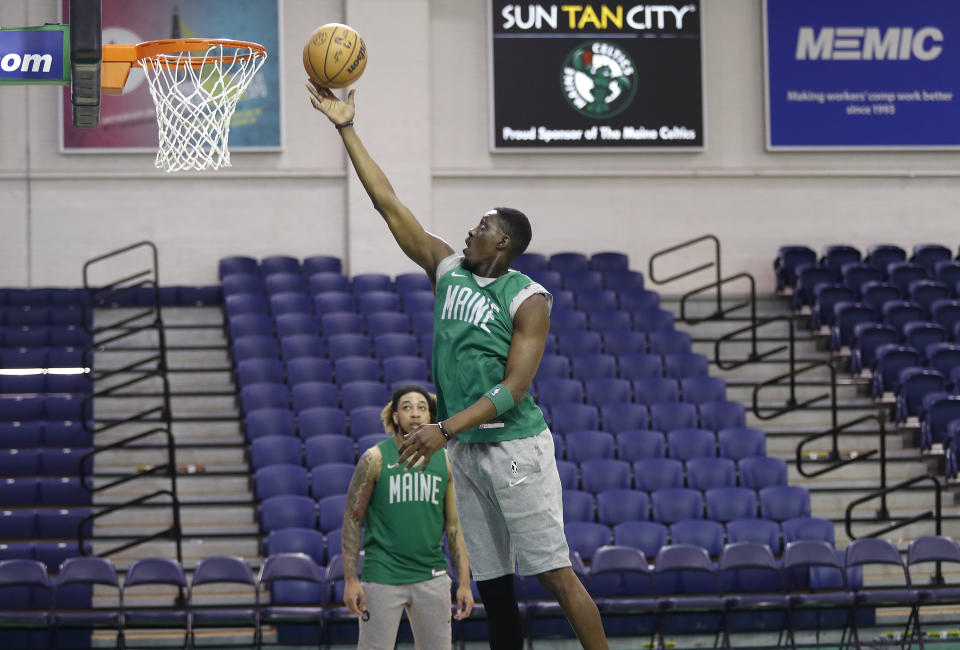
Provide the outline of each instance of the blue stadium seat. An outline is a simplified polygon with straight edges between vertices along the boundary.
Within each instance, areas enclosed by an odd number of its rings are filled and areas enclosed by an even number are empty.
[[[238,361],[236,368],[236,383],[239,389],[248,385],[261,382],[276,383],[283,383],[285,379],[284,367],[280,360],[275,358],[255,358]]]
[[[644,285],[644,277],[641,272],[625,269],[613,269],[611,270],[603,270],[605,288],[619,292],[630,291],[636,289],[643,289]]]
[[[570,360],[566,355],[548,354],[544,354],[534,379],[557,378],[570,378],[571,369]]]
[[[435,302],[435,296],[427,283],[428,289],[412,291],[405,293],[400,292],[402,306],[404,313],[411,314],[423,312],[429,313],[432,318]],[[420,274],[418,277],[422,277],[424,281],[429,282],[425,275]]]
[[[907,418],[919,415],[924,396],[930,393],[945,391],[947,380],[939,371],[921,367],[913,367],[901,370],[898,379],[898,388],[896,392],[897,400],[895,411],[895,420],[899,422],[906,422]]]
[[[662,432],[645,429],[627,430],[616,432],[618,458],[630,462],[644,458],[661,458],[665,456],[665,437]]]
[[[667,451],[670,458],[683,461],[699,457],[711,457],[716,456],[716,438],[714,432],[709,430],[693,428],[680,428],[676,429],[667,429]]]
[[[434,328],[434,320],[432,312],[415,312],[410,315],[411,330],[414,335],[432,335]]]
[[[221,258],[218,262],[218,277],[222,280],[225,276],[235,274],[259,274],[259,265],[256,259],[246,256],[235,255]]]
[[[597,312],[605,310],[616,310],[618,305],[617,293],[611,290],[597,289],[584,291],[574,292],[575,308],[580,311],[587,312]]]
[[[325,356],[327,351],[324,343],[324,339],[317,335],[300,334],[287,336],[280,339],[281,356],[287,361],[302,357],[321,357]]]
[[[737,402],[721,401],[703,402],[698,407],[700,418],[700,426],[705,429],[716,431],[729,428],[738,428],[746,426],[746,418],[745,407]]]
[[[322,271],[308,275],[308,292],[315,296],[322,293],[331,292],[341,292],[345,293],[349,292],[349,279],[338,272],[326,271]]]
[[[649,378],[663,378],[663,358],[659,355],[638,352],[619,355],[618,362],[619,373],[621,377],[634,381]],[[676,398],[679,399],[679,391]],[[637,387],[635,382],[635,392]]]
[[[596,500],[592,493],[576,490],[562,490],[563,522],[570,522],[576,521],[580,522],[596,522],[595,516]]]
[[[346,494],[355,469],[355,463],[327,462],[313,467],[310,471],[310,496],[317,500],[336,494]]]
[[[578,553],[586,561],[590,561],[598,548],[609,545],[612,535],[611,529],[606,525],[590,522],[572,522],[564,524],[564,531],[571,551]]]
[[[558,352],[571,357],[579,354],[600,353],[602,348],[602,337],[599,332],[591,331],[574,330],[574,331],[559,332],[556,336]]]
[[[429,376],[429,369],[427,363],[422,357],[416,356],[394,356],[383,360],[382,364],[383,370],[384,382],[391,385],[397,382],[410,380],[423,382],[428,380]]]
[[[896,245],[886,244],[877,244],[869,247],[864,260],[885,271],[891,262],[905,261],[907,257],[905,250]]]
[[[617,359],[613,355],[605,354],[588,353],[575,355],[570,358],[570,365],[572,369],[572,378],[583,381],[596,378],[613,378],[617,376]]]
[[[908,295],[910,284],[918,280],[928,279],[928,274],[927,269],[921,265],[913,262],[893,262],[888,265],[886,270],[888,281],[898,287],[904,295]]]
[[[304,441],[319,435],[347,435],[346,413],[342,410],[330,407],[314,407],[299,412],[297,418],[299,435]]]
[[[597,431],[575,431],[566,435],[564,439],[566,451],[565,456],[567,460],[579,463],[590,459],[599,458],[613,459],[615,455],[615,444],[613,435],[607,432]]]
[[[264,284],[266,291],[269,295],[284,293],[298,293],[303,294],[307,293],[307,281],[305,277],[299,273],[283,272],[276,272],[265,276],[264,280]]]
[[[387,401],[389,396],[386,385],[378,381],[371,381],[359,380],[345,383],[341,385],[343,409],[348,412],[357,407],[370,405],[382,407]]]
[[[558,252],[549,256],[549,266],[551,270],[565,272],[579,270],[585,270],[589,268],[589,262],[587,258],[583,253],[575,252]]]
[[[287,382],[293,387],[300,383],[311,382],[328,382],[332,381],[332,364],[328,359],[320,357],[301,357],[286,361],[286,372]]]
[[[929,344],[925,349],[924,356],[926,357],[928,366],[932,369],[941,372],[944,376],[949,377],[953,368],[960,366],[960,344],[945,342]]]
[[[647,349],[647,336],[644,332],[632,331],[626,332],[610,332],[602,334],[603,350],[607,354],[611,354],[618,357],[622,355],[637,353],[645,353]]]
[[[651,422],[651,429],[670,432],[674,430],[696,428],[698,421],[697,409],[694,405],[677,402],[657,403],[650,406]]]
[[[90,474],[92,466],[92,459],[84,456],[90,452],[91,448],[62,448],[60,449],[41,449],[38,456],[38,474],[50,476],[78,476],[82,474]]]
[[[876,356],[876,362],[873,372],[873,396],[879,396],[888,391],[897,391],[900,371],[908,367],[921,366],[921,358],[919,352],[913,348],[892,344],[886,344],[878,347],[875,352]]]
[[[618,301],[620,309],[633,313],[644,312],[651,312],[659,310],[660,304],[659,294],[655,292],[643,288],[642,278],[638,286],[618,288],[609,286],[610,276],[607,277],[608,288],[615,288],[618,295]]]
[[[942,262],[949,262],[953,258],[951,250],[942,244],[917,244],[913,248],[910,260],[912,262],[918,263],[929,271],[933,271],[937,263]]]
[[[335,377],[337,384],[341,386],[349,382],[362,380],[371,381],[379,381],[381,376],[381,365],[377,360],[367,356],[345,356],[337,359],[333,364]]]
[[[604,284],[604,279],[601,272],[587,269],[579,269],[577,270],[561,271],[563,281],[564,289],[572,291],[576,294],[593,291],[599,291],[603,290]]]
[[[951,299],[953,295],[953,289],[942,283],[934,280],[919,280],[909,284],[909,296],[911,301],[921,306],[925,311],[927,317],[931,317],[931,308],[933,303],[937,301]]]
[[[277,358],[279,355],[279,343],[277,339],[272,336],[256,335],[242,336],[234,339],[232,349],[233,360],[238,363],[244,359],[261,358]]]
[[[291,274],[300,274],[302,269],[298,258],[288,255],[273,255],[264,257],[260,261],[260,271],[262,276],[269,276],[280,273]]]
[[[305,293],[295,292],[283,292],[269,295],[270,310],[275,318],[279,315],[289,313],[313,313],[314,307],[314,302],[310,296]]]
[[[93,513],[92,508],[61,508],[57,509],[37,509],[36,529],[38,537],[44,539],[69,539],[74,541],[74,550],[76,550],[75,541],[82,532],[84,537],[89,537],[92,532],[92,521],[82,522]],[[58,564],[55,568],[60,568]]]
[[[227,326],[229,338],[235,340],[244,336],[264,336],[273,337],[274,331],[274,321],[267,313],[249,313],[247,314],[240,314],[229,319]]]
[[[609,526],[613,526],[628,521],[649,521],[649,496],[644,492],[639,490],[623,489],[612,489],[599,492],[596,496],[596,503],[597,507],[596,516],[598,522]]]
[[[402,295],[420,291],[430,292],[432,296],[432,288],[429,279],[426,274],[421,271],[419,272],[411,272],[399,274],[395,277],[395,288],[397,293]]]
[[[921,354],[921,358],[926,359],[925,351],[928,346],[935,343],[942,343],[947,341],[949,334],[941,324],[932,322],[915,321],[906,323],[903,325],[903,344],[914,348]]]
[[[606,431],[617,433],[625,430],[646,429],[649,421],[648,409],[643,404],[624,402],[617,402],[601,405],[600,410],[601,428]]]
[[[329,435],[320,435],[307,439],[304,443],[305,463],[308,468],[325,463],[346,463],[355,464],[356,459],[355,442],[353,438],[347,436]]]
[[[313,499],[304,495],[296,495],[284,494],[266,498],[258,507],[258,519],[261,532],[267,533],[292,528],[315,529],[316,523],[316,505]]]
[[[855,325],[851,357],[851,369],[855,374],[864,369],[872,369],[876,361],[876,351],[882,345],[899,343],[900,335],[898,331],[890,325],[870,322]]]
[[[560,401],[550,407],[552,425],[551,430],[555,433],[563,435],[578,431],[597,430],[599,425],[599,412],[596,406],[580,403]]]
[[[631,331],[632,323],[632,318],[630,313],[626,311],[614,309],[605,309],[587,312],[589,329],[596,332],[600,332],[604,337],[608,337],[627,333]]]
[[[392,292],[392,282],[390,276],[380,273],[366,273],[354,275],[352,279],[352,289],[355,294],[361,294],[375,291],[384,292]]]
[[[706,491],[712,488],[723,487],[732,487],[736,485],[736,467],[734,461],[726,458],[712,457],[697,457],[687,460],[685,464],[687,476],[687,486],[691,488]]]
[[[575,301],[573,292],[565,289],[549,288],[550,292],[553,298],[553,302],[552,309],[561,310],[571,310],[575,309]]]
[[[587,317],[585,313],[577,310],[567,310],[553,309],[550,315],[550,327],[551,331],[558,334],[568,332],[587,330]]]
[[[53,443],[48,445],[65,447],[78,446],[71,443],[78,438],[73,436],[69,438],[70,444],[59,444],[56,440],[57,427],[62,426],[62,423],[38,421],[12,421],[8,422],[0,422],[0,448],[26,448],[46,445],[47,429],[54,429]],[[89,435],[83,438],[85,445],[90,443],[92,439]],[[74,423],[72,427],[80,427],[80,423]]]
[[[848,264],[861,262],[862,258],[862,253],[856,248],[850,245],[840,244],[842,245],[830,245],[825,247],[820,262],[828,267],[838,271],[842,269],[844,265]]]
[[[564,403],[583,403],[583,384],[577,379],[544,379],[535,382],[537,398],[537,403],[550,407]]]
[[[810,264],[798,268],[796,282],[792,285],[794,289],[792,300],[792,307],[797,310],[804,306],[813,306],[816,288],[822,284],[837,284],[841,277],[838,271],[821,264]]]
[[[326,338],[328,351],[330,360],[334,362],[338,359],[345,356],[371,356],[373,348],[372,339],[367,335],[356,333],[345,333],[330,336]]]
[[[542,254],[534,252],[524,252],[515,259],[513,263],[513,268],[529,276],[531,272],[548,270],[549,266],[548,259]]]
[[[342,525],[344,509],[345,509],[346,495],[332,495],[319,500],[317,503],[318,513],[318,529],[323,532],[327,532],[339,529]]]
[[[781,529],[777,522],[753,517],[734,520],[726,524],[728,542],[733,543],[744,542],[766,544],[776,556],[782,552]]]
[[[30,507],[40,504],[38,488],[40,479],[31,477],[5,477],[0,479],[0,506],[5,507],[15,506]]]
[[[78,477],[40,477],[37,483],[38,490],[37,505],[58,506],[88,506],[92,504],[92,479],[82,480]]]
[[[641,377],[633,380],[633,390],[636,402],[650,406],[657,404],[675,402],[679,402],[679,380],[657,376],[655,377]]]
[[[833,547],[835,543],[835,535],[834,524],[830,521],[806,516],[783,520],[781,527],[785,544],[801,540],[826,541]]]
[[[254,498],[259,501],[280,495],[290,495],[307,496],[309,491],[307,470],[302,465],[284,464],[276,464],[263,467],[255,471],[252,477]]]
[[[943,325],[948,332],[954,332],[957,323],[960,322],[960,301],[951,299],[949,300],[941,300],[935,301],[930,305],[931,317],[933,321]]]
[[[660,309],[633,310],[634,329],[645,332],[650,333],[661,330],[668,330],[674,328],[674,318],[672,313],[668,311]]]
[[[853,342],[853,333],[857,324],[877,321],[876,312],[869,306],[863,303],[839,302],[834,305],[834,326],[831,332],[831,348],[837,350],[844,346],[850,346]]]
[[[654,354],[666,355],[677,353],[687,353],[691,352],[692,342],[692,338],[689,333],[676,330],[660,330],[649,333],[649,351]]]
[[[562,460],[557,460],[556,462],[562,488],[565,490],[579,490],[579,472],[578,465],[570,461]]]
[[[342,270],[342,262],[338,257],[326,255],[314,255],[304,258],[302,265],[304,274],[308,277],[321,272],[329,272],[340,273]]]
[[[417,356],[419,352],[419,343],[417,337],[411,334],[397,333],[389,333],[379,335],[373,338],[374,354],[377,358],[382,359],[395,356]]]
[[[653,492],[666,488],[682,488],[684,484],[683,465],[679,460],[655,457],[639,458],[632,463],[636,488],[645,492]]]
[[[327,313],[338,312],[348,312],[356,310],[356,299],[354,295],[345,291],[325,291],[321,293],[316,293],[313,297],[315,312],[321,316]]]
[[[799,486],[783,485],[773,485],[759,489],[760,507],[762,517],[780,522],[797,517],[810,517],[810,498],[808,490]]]
[[[722,378],[709,377],[688,377],[680,380],[681,396],[682,401],[694,404],[699,405],[705,402],[722,401],[726,400],[726,383]]]
[[[874,309],[876,313],[882,313],[882,307],[887,301],[903,299],[903,294],[899,288],[892,284],[883,281],[865,282],[861,288],[860,300]]]
[[[308,556],[319,566],[325,566],[327,561],[323,534],[311,527],[291,527],[271,530],[264,541],[264,555],[268,556],[283,553],[302,553]]]
[[[302,458],[302,443],[297,437],[282,435],[266,435],[253,440],[249,447],[250,467],[255,470],[268,465],[279,464],[301,464]]]
[[[757,429],[739,427],[718,430],[717,435],[719,456],[736,460],[749,456],[766,456],[765,432]]]
[[[336,385],[330,382],[300,382],[291,386],[291,399],[294,412],[299,413],[306,409],[320,406],[337,407],[340,402],[339,391]]]
[[[583,490],[591,492],[595,494],[608,489],[627,489],[631,487],[632,480],[630,463],[615,459],[591,459],[580,463],[581,485]]]
[[[844,264],[840,269],[843,280],[843,284],[851,289],[860,297],[863,293],[863,286],[869,282],[882,282],[885,278],[885,273],[880,269],[870,264],[862,262]]]
[[[383,433],[368,433],[357,438],[357,454],[358,458],[368,449],[378,444],[384,440],[385,434]]]
[[[709,362],[705,355],[689,352],[691,353],[676,353],[664,355],[664,372],[665,376],[677,379],[681,379],[687,377],[699,377],[708,375]]]
[[[705,549],[710,556],[719,557],[724,544],[724,526],[718,522],[699,519],[676,521],[669,526],[672,545],[682,544],[695,546]]]
[[[365,328],[364,325],[364,317],[357,313],[352,311],[336,311],[324,313],[320,318],[320,330],[325,338],[340,334],[357,333],[363,333]]]
[[[584,380],[585,398],[588,403],[601,407],[608,404],[631,402],[631,384],[628,380],[614,377],[600,377]]]
[[[349,411],[350,430],[351,436],[355,439],[359,439],[361,436],[372,433],[384,434],[384,426],[381,418],[383,405],[368,405],[355,408]]]
[[[835,307],[838,303],[855,302],[858,296],[856,290],[841,284],[833,283],[821,283],[816,286],[811,314],[811,326],[815,331],[824,326],[831,327],[835,324]]]
[[[749,456],[741,458],[738,462],[738,467],[741,486],[755,490],[770,486],[787,484],[787,467],[785,461],[779,458],[764,456]]]
[[[647,557],[654,557],[659,549],[668,543],[668,529],[662,523],[646,521],[627,521],[613,526],[614,544],[636,548],[644,552]]]
[[[624,270],[629,268],[629,259],[626,253],[611,251],[605,251],[591,254],[589,261],[589,265],[591,269],[603,272],[618,270]]]
[[[279,409],[290,408],[290,396],[288,386],[281,383],[259,382],[244,386],[240,391],[239,400],[241,410],[245,415],[259,409]]]
[[[400,297],[391,291],[370,291],[363,293],[357,293],[357,309],[360,314],[368,315],[379,312],[399,312],[401,308]]]
[[[711,487],[705,491],[707,518],[716,521],[727,523],[740,519],[757,517],[758,510],[757,493],[751,489],[729,485]]]
[[[652,512],[652,521],[668,524],[683,520],[703,518],[703,495],[700,491],[687,488],[675,487],[658,489],[651,494]]]

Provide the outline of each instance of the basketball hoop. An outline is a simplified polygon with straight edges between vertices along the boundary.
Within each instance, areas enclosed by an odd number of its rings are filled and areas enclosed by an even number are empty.
[[[211,169],[231,166],[228,146],[229,126],[237,103],[266,58],[266,48],[256,43],[222,39],[192,38],[143,42],[137,45],[104,45],[101,83],[104,93],[120,94],[130,67],[135,65],[143,69],[155,104],[159,131],[159,145],[155,166],[169,172]]]

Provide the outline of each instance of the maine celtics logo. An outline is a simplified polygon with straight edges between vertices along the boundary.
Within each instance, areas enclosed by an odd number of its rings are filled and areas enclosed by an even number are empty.
[[[563,92],[569,104],[579,113],[590,118],[608,118],[619,114],[632,103],[637,90],[636,69],[628,54],[617,45],[606,41],[588,41],[575,48],[564,60],[562,71]]]

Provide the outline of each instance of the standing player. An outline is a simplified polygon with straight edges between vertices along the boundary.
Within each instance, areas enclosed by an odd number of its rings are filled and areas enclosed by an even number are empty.
[[[399,457],[407,469],[427,461],[451,439],[450,455],[458,506],[478,589],[486,609],[491,649],[522,649],[522,630],[513,583],[515,558],[522,575],[534,575],[556,597],[582,645],[590,649],[608,647],[598,609],[570,567],[569,552],[563,529],[561,487],[555,462],[552,436],[528,391],[541,359],[549,327],[550,293],[509,266],[526,248],[532,235],[529,222],[521,212],[507,208],[491,209],[468,234],[462,254],[457,255],[445,241],[427,232],[398,197],[383,172],[370,156],[353,127],[355,90],[342,102],[328,89],[308,83],[312,104],[336,126],[360,181],[404,253],[427,272],[436,294],[433,365],[438,397],[438,423],[421,425],[401,444]]]
[[[402,612],[406,609],[418,650],[449,649],[451,645],[450,579],[441,543],[441,534],[446,532],[452,562],[458,574],[457,611],[454,617],[458,620],[468,617],[473,607],[467,551],[461,533],[446,454],[437,454],[426,462],[420,473],[406,472],[398,460],[398,447],[416,426],[435,421],[436,399],[419,385],[406,385],[395,390],[382,415],[385,428],[393,436],[363,452],[348,489],[342,532],[342,553],[345,577],[344,601],[349,610],[360,616],[358,649],[394,648]],[[365,553],[362,584],[357,571],[361,539]],[[366,534],[360,535],[362,523]]]

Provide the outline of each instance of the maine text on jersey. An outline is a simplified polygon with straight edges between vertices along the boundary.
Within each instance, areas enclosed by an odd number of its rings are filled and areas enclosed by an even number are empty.
[[[389,504],[405,502],[418,501],[439,505],[440,485],[443,479],[441,476],[411,472],[391,475],[389,485]]]
[[[491,332],[486,325],[501,309],[481,292],[475,291],[468,286],[450,285],[447,290],[441,315],[441,320],[458,320],[470,323],[489,333]]]

